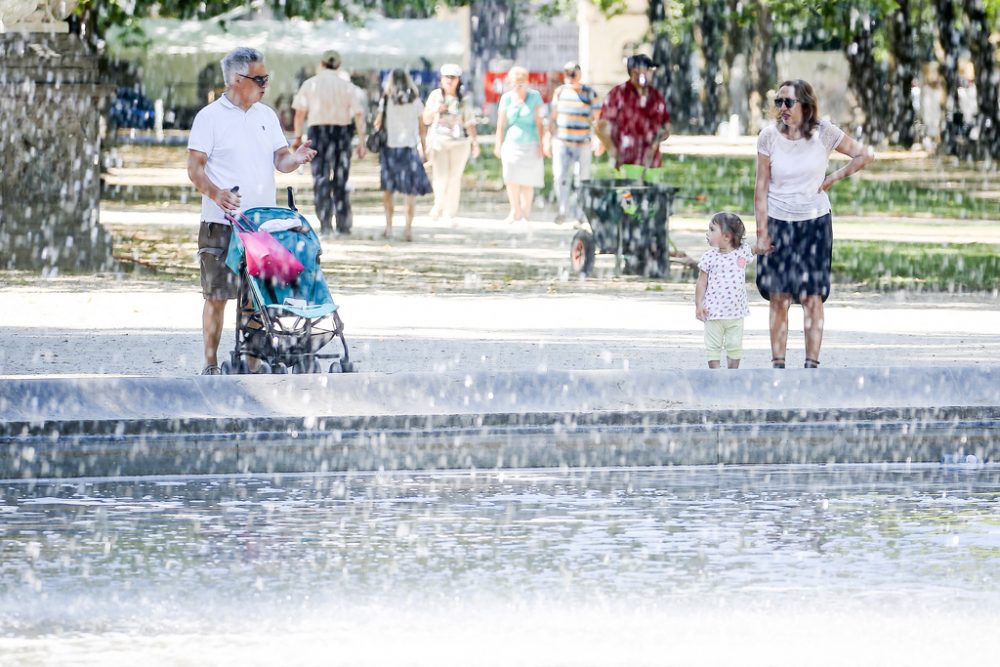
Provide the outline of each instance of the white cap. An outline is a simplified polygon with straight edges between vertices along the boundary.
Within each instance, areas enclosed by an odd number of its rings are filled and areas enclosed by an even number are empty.
[[[460,77],[462,74],[462,70],[460,66],[452,63],[448,63],[441,66],[440,71],[440,76],[449,76]]]

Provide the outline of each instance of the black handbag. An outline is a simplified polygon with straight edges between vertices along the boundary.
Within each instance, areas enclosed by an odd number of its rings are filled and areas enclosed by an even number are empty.
[[[372,153],[379,153],[387,144],[387,119],[388,97],[384,96],[382,102],[380,129],[372,132],[367,136],[365,144],[368,151]]]

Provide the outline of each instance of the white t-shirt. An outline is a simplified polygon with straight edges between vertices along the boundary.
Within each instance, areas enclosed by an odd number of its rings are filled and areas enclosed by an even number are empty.
[[[723,254],[716,248],[712,248],[704,254],[698,263],[699,270],[708,274],[708,283],[704,298],[709,320],[738,319],[750,315],[746,287],[746,267],[754,256],[750,244],[744,243],[739,247]]]
[[[385,116],[388,146],[393,148],[416,147],[419,142],[419,125],[424,107],[423,102],[418,98],[412,102],[401,105],[390,99],[388,101],[388,112]]]
[[[820,121],[810,139],[791,140],[782,135],[775,124],[760,131],[757,144],[758,153],[769,157],[771,170],[768,197],[768,215],[776,219],[788,221],[799,221],[817,218],[831,211],[831,205],[827,193],[818,191],[825,178],[830,154],[844,137],[844,131],[827,121]]]
[[[238,185],[243,210],[256,207],[271,207],[276,206],[274,152],[288,145],[276,114],[271,108],[261,103],[255,103],[245,112],[224,96],[200,110],[194,119],[187,148],[207,154],[206,175],[218,187],[228,189]],[[202,221],[227,224],[222,209],[208,197],[202,196]]]

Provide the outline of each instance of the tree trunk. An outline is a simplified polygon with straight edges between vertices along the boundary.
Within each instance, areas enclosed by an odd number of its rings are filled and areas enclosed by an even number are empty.
[[[874,18],[869,12],[861,10],[852,15],[848,39],[846,45],[846,55],[849,65],[850,79],[849,84],[865,115],[865,122],[863,133],[871,144],[878,144],[885,138],[884,117],[879,99],[883,94],[885,83],[874,57]]]
[[[704,61],[703,79],[704,91],[703,111],[701,121],[701,131],[710,134],[715,134],[719,124],[719,86],[717,82],[722,54],[722,21],[719,15],[719,5],[711,1],[701,3],[699,10],[699,23],[701,35],[701,48]]]
[[[668,109],[675,127],[677,123],[676,111],[670,104],[674,80],[671,64],[673,52],[668,33],[663,29],[663,23],[666,19],[665,8],[665,0],[650,0],[648,12],[648,16],[652,33],[653,47],[652,60],[659,65],[652,74],[651,85],[663,95],[668,104]]]
[[[777,83],[777,73],[772,40],[771,17],[766,3],[761,0],[757,0],[755,9],[756,13],[756,23],[752,38],[752,48],[749,61],[750,94],[749,99],[749,132],[754,135],[761,130],[767,115],[768,103],[767,94]]]
[[[971,145],[975,159],[1000,158],[1000,110],[998,110],[998,80],[1000,76],[997,71],[993,47],[990,41],[990,27],[983,0],[964,0],[965,11],[968,21],[968,44],[975,69],[975,82],[977,91],[978,115],[974,129],[978,135],[977,140]]]
[[[652,75],[651,85],[664,95],[671,118],[674,132],[682,134],[692,130],[692,120],[697,118],[696,102],[689,79],[689,68],[691,53],[690,35],[686,34],[678,45],[671,44],[668,32],[663,27],[666,17],[666,0],[651,0],[647,13],[653,35],[653,60],[659,65]]]
[[[671,76],[672,80],[671,97],[667,99],[674,126],[682,128],[681,133],[700,132],[701,104],[691,80],[691,71],[690,64],[692,59],[694,43],[691,33],[685,33],[679,44],[672,49]]]
[[[741,10],[741,0],[728,0],[727,8],[730,19],[724,40],[723,59],[725,66],[723,73],[723,84],[720,89],[721,108],[725,121],[735,114],[739,120],[740,128],[746,128],[747,122],[745,101],[747,96],[740,90],[734,90],[737,83],[744,83],[745,73],[737,72],[736,61],[739,54],[747,51],[746,29],[738,17]]]
[[[518,38],[517,23],[514,2],[506,0],[478,0],[471,5],[471,24],[470,37],[472,57],[470,62],[472,72],[466,81],[483,82],[491,61],[498,58],[508,58],[512,60],[516,58]],[[482,103],[485,94],[481,84],[474,89],[476,103]]]
[[[890,72],[891,98],[889,126],[893,142],[908,150],[914,143],[914,129],[916,118],[912,95],[912,91],[917,75],[917,60],[913,25],[909,0],[898,0],[898,8],[891,17],[891,42],[895,66]]]
[[[963,140],[962,127],[963,123],[958,98],[958,63],[960,44],[960,32],[956,25],[956,14],[954,0],[934,0],[934,9],[938,27],[938,34],[943,55],[941,66],[941,73],[945,86],[945,99],[942,111],[941,140],[939,151],[947,155],[958,155],[959,143]]]

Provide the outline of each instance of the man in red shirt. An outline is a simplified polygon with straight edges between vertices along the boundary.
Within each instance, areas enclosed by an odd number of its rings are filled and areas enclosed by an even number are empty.
[[[617,167],[623,164],[635,164],[650,167],[660,166],[660,143],[670,136],[670,118],[663,95],[650,85],[650,74],[655,65],[647,55],[639,54],[628,57],[626,62],[629,80],[615,87],[609,92],[604,105],[601,119],[595,128],[595,132],[604,144]]]

